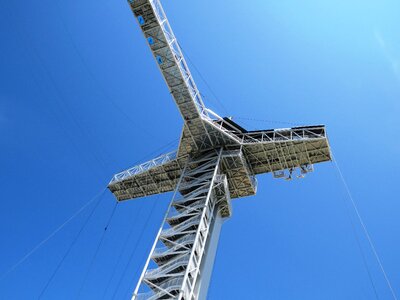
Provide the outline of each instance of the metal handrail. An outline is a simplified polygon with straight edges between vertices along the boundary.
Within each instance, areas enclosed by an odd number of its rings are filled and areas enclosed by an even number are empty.
[[[156,248],[153,253],[153,257],[157,257],[165,255],[171,252],[173,252],[177,249],[182,247],[182,245],[186,245],[185,243],[189,242],[190,243],[194,241],[195,237],[194,233],[181,238],[176,241],[175,242],[174,246],[170,248],[166,246],[162,247]]]
[[[163,236],[167,236],[172,233],[179,233],[179,229],[180,230],[191,225],[198,223],[200,220],[200,216],[196,216],[194,217],[189,219],[181,223],[174,227],[166,229],[163,230],[161,234]]]
[[[181,278],[175,278],[168,280],[165,282],[159,285],[159,287],[163,289],[157,292],[152,291],[150,292],[138,294],[136,299],[139,300],[155,300],[169,292],[176,289],[179,289],[182,283],[183,277],[179,277]]]
[[[129,177],[131,177],[147,171],[152,168],[162,165],[171,161],[177,158],[177,150],[164,154],[156,158],[136,166],[130,168],[122,172],[115,174],[110,182],[110,184],[121,181]]]
[[[185,206],[185,210],[181,211],[176,210],[172,213],[169,215],[167,219],[170,220],[176,219],[184,216],[188,214],[190,214],[194,212],[196,208],[199,208],[204,206],[204,201],[196,201],[194,202],[188,206]]]
[[[159,273],[166,273],[174,268],[175,268],[180,264],[187,264],[187,263],[189,260],[189,255],[184,255],[171,261],[167,263],[154,269],[150,269],[146,271],[145,276],[147,278],[151,277]]]
[[[181,49],[171,28],[167,18],[161,4],[159,0],[150,0],[155,15],[164,35],[167,42],[169,46],[169,49],[172,53],[176,64],[181,74],[184,81],[185,85],[188,90],[191,97],[199,113],[203,111],[205,107],[200,93],[194,81]]]

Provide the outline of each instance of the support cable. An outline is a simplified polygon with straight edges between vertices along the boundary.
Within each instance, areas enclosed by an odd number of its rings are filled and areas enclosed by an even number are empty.
[[[112,281],[115,275],[115,273],[121,261],[123,254],[125,251],[128,245],[128,243],[133,233],[137,223],[138,217],[139,216],[141,215],[141,212],[143,208],[143,202],[140,203],[142,204],[137,212],[137,216],[134,221],[134,222],[131,226],[131,228],[126,239],[125,240],[123,245],[121,249],[116,263],[114,267],[108,282],[103,293],[102,298],[103,299],[104,299],[106,295]]]
[[[60,108],[60,111],[65,113],[75,125],[80,133],[81,133],[89,145],[89,147],[94,149],[99,148],[94,145],[93,140],[81,124],[78,119],[69,105],[60,88],[47,66],[43,57],[35,47],[31,41],[30,43],[31,49],[34,54],[41,65],[44,71],[51,83],[53,87],[57,97],[54,97],[59,101],[57,101]],[[98,152],[91,150],[90,152],[93,157],[99,164],[103,172],[107,170],[107,165],[104,160]],[[28,36],[27,40],[30,40],[28,34],[25,35]]]
[[[63,263],[67,257],[83,231],[86,227],[90,220],[100,203],[100,197],[99,199],[88,216],[75,237],[71,243],[67,250],[50,277],[40,293],[38,297],[39,300],[43,296],[50,284],[57,274]]]
[[[121,275],[115,290],[111,299],[115,299],[116,296],[120,286],[124,278],[130,264],[133,258],[139,244],[143,236],[143,234],[148,225],[149,222],[156,206],[156,204],[160,201],[154,201],[150,212],[148,216],[142,229],[138,239],[132,251],[127,264],[126,264],[124,269]]]
[[[127,299],[132,298],[132,290],[130,290],[130,286],[128,286],[123,295],[125,295]],[[145,252],[140,259],[140,261],[145,261],[147,257],[149,254]],[[132,274],[136,274],[139,270],[140,272],[139,266],[138,266]],[[149,251],[147,251],[148,253],[151,249],[150,247]]]
[[[140,127],[146,134],[151,136],[155,138],[160,138],[151,131],[140,123],[136,121],[115,101],[113,97],[110,96],[104,87],[98,80],[95,75],[92,71],[81,52],[78,47],[67,25],[65,18],[61,14],[57,14],[60,20],[66,34],[69,40],[84,68],[86,69],[87,73],[93,82],[98,86],[98,90],[103,94],[104,98],[110,102],[114,108],[118,111],[129,121],[136,127]],[[59,11],[62,11],[62,7],[60,5],[59,1],[55,1],[55,5],[58,7]]]
[[[88,142],[90,147],[92,143],[88,135],[77,120],[69,106],[67,105],[65,100],[59,88],[46,65],[44,59],[39,53],[38,49],[34,45],[30,35],[24,31],[21,24],[21,27],[15,26],[15,31],[19,37],[22,44],[26,44],[22,41],[26,40],[30,49],[31,49],[30,53],[33,53],[48,78],[51,82],[56,93],[57,103],[60,109],[58,111],[68,117],[73,122],[80,132]],[[93,149],[90,153],[93,157],[103,169],[102,172],[107,167],[104,161],[99,156]],[[79,150],[78,144],[74,142],[72,138],[69,134],[62,122],[59,122],[61,128],[74,147]],[[35,83],[42,94],[45,95],[44,91],[35,75],[31,68],[28,68],[30,72]],[[8,12],[11,16],[15,17],[14,11],[10,8]],[[3,9],[7,9],[9,7],[4,6]]]
[[[116,202],[112,211],[109,217],[105,227],[98,244],[97,245],[95,252],[85,273],[85,275],[81,285],[78,291],[78,293],[76,299],[80,299],[79,298],[87,280],[89,274],[96,259],[100,249],[103,243],[108,228],[113,217],[119,202]]]
[[[161,155],[160,151],[165,150],[163,149],[168,149],[168,148],[179,140],[179,138],[176,138],[171,141],[163,146],[160,147],[156,149],[148,154],[137,160],[132,164],[138,164],[151,157],[153,157],[154,154],[158,154]]]
[[[219,98],[204,77],[191,59],[187,52],[185,51],[179,42],[178,43],[179,47],[181,48],[182,52],[190,63],[194,69],[198,74],[200,78],[204,83],[220,106],[223,110],[226,115],[229,115],[229,113],[225,106],[223,104],[219,99]]]
[[[397,296],[396,295],[389,279],[378,254],[374,244],[369,233],[361,216],[357,206],[352,195],[348,185],[345,179],[337,161],[332,151],[332,157],[338,173],[347,193],[350,201],[360,223],[364,233],[366,237],[378,264],[384,277],[388,287],[393,297],[393,299],[397,300]]]
[[[98,198],[102,196],[106,190],[106,188],[104,188],[101,192],[94,197],[85,204],[63,223],[58,227],[49,235],[43,240],[39,243],[30,251],[4,273],[0,276],[0,281],[4,279],[6,276],[12,272],[25,261],[40,248],[60,231],[83,211],[93,202]]]
[[[303,124],[298,123],[285,121],[273,120],[259,119],[255,118],[251,118],[241,117],[235,116],[235,119],[251,121],[260,122],[276,124],[284,124],[294,126],[300,126]]]
[[[356,226],[356,225],[351,214],[351,208],[347,202],[343,199],[347,214],[347,216],[350,222],[352,229],[353,234],[355,238],[358,248],[361,254],[362,260],[362,261],[367,272],[368,278],[370,282],[376,299],[380,300],[379,299],[378,293],[374,282],[370,268],[368,264],[366,254],[362,247],[360,237],[357,231]]]

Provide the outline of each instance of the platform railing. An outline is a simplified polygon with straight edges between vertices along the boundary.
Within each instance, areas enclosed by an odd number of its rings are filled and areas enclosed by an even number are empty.
[[[136,166],[130,168],[122,172],[115,174],[112,179],[110,183],[110,184],[121,181],[132,176],[145,172],[155,167],[160,166],[173,160],[177,158],[177,150],[164,154],[156,158]]]

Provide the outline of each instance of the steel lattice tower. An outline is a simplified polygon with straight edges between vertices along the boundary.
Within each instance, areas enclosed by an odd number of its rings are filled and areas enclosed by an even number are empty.
[[[303,177],[307,173],[313,171],[313,164],[331,160],[330,148],[323,125],[270,130],[248,131],[228,118],[223,118],[205,107],[175,36],[170,26],[159,0],[127,0],[138,22],[162,74],[184,120],[184,124],[178,150],[164,155],[115,175],[108,186],[119,202],[125,200],[166,192],[174,191],[174,195],[144,267],[132,299],[171,299],[188,300],[206,298],[221,228],[223,221],[231,216],[231,199],[254,195],[257,189],[256,175],[270,172],[277,178]]]

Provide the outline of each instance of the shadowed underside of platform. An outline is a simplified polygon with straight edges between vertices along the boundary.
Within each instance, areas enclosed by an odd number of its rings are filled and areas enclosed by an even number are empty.
[[[324,126],[311,126],[286,129],[258,131],[241,133],[235,133],[242,142],[220,146],[232,151],[231,156],[222,158],[222,168],[227,175],[231,198],[237,198],[252,195],[256,192],[250,186],[249,180],[255,181],[254,175],[279,171],[288,170],[331,160],[330,149]],[[189,155],[178,157],[175,151],[138,166],[129,169],[115,175],[108,186],[118,200],[124,200],[142,197],[174,190]]]

